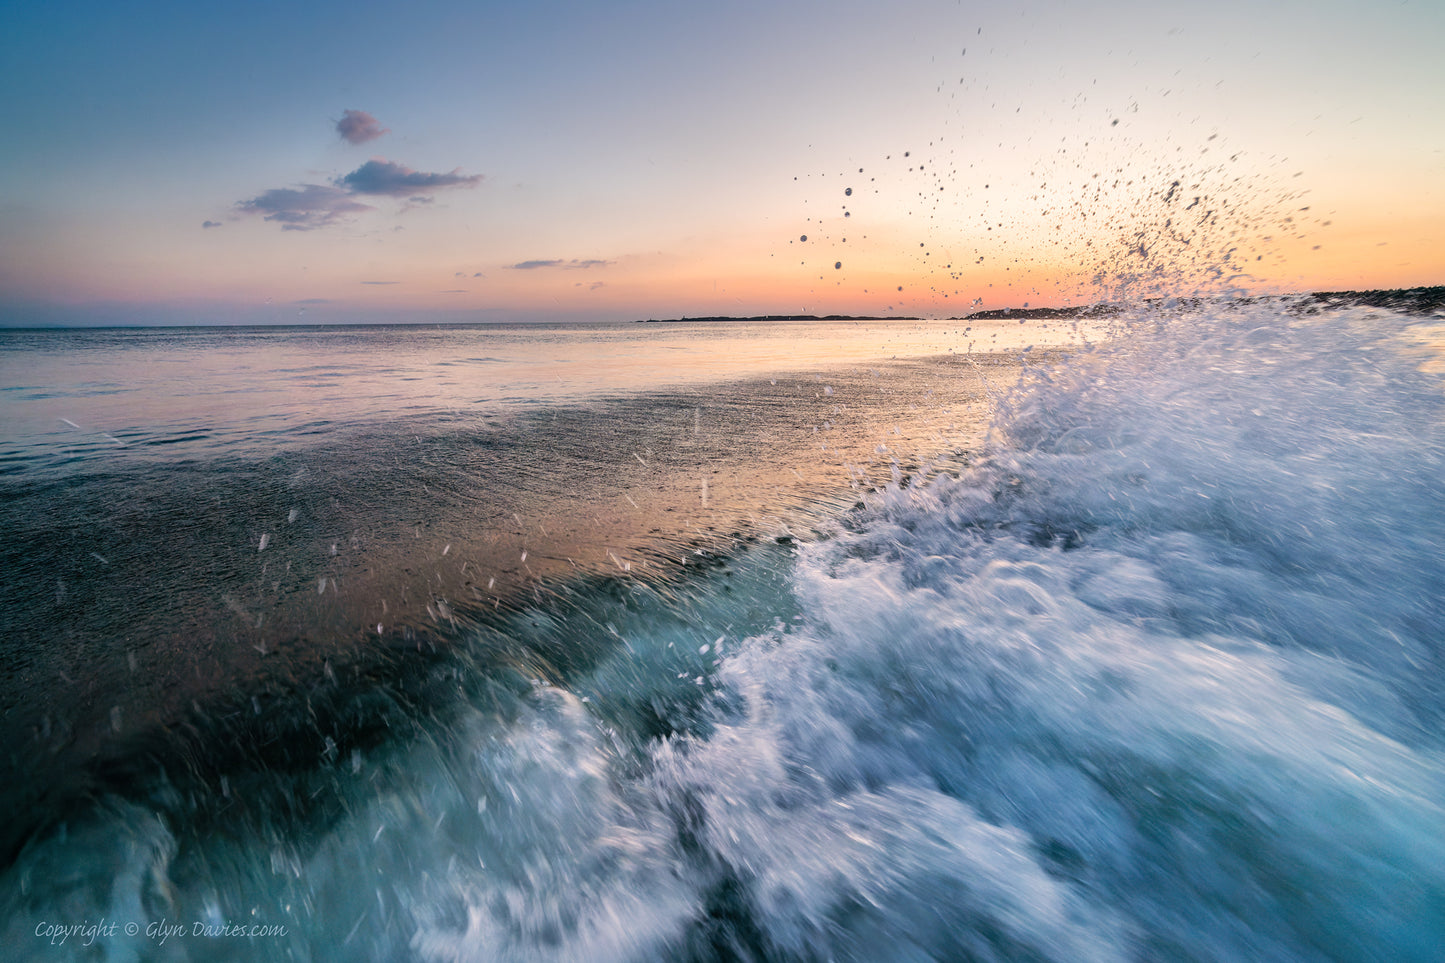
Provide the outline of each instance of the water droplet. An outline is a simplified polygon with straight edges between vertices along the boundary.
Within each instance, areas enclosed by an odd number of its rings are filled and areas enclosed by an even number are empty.
[[[837,269],[841,269],[841,261],[837,261],[839,262],[835,262],[835,270]]]
[[[802,242],[806,242],[807,240],[807,235],[805,234],[800,236],[799,240]]]
[[[851,187],[846,189],[845,190],[845,196],[850,196],[853,192]]]

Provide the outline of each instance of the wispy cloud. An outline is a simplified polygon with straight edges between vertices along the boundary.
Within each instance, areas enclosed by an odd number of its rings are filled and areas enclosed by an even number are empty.
[[[332,303],[331,299],[323,298],[306,298],[291,302],[300,305],[315,305]]]
[[[354,194],[410,197],[449,187],[471,187],[481,182],[484,175],[462,175],[459,168],[447,173],[421,172],[382,158],[373,158],[356,170],[336,180],[336,184]]]
[[[357,196],[385,196],[406,198],[408,206],[430,203],[432,199],[424,192],[453,187],[471,187],[481,182],[483,175],[462,175],[458,169],[447,173],[421,172],[384,159],[373,159],[329,185],[306,184],[298,187],[273,189],[235,206],[240,213],[263,215],[264,220],[280,222],[285,230],[310,230],[333,225],[349,215],[371,210],[371,206],[356,200]]]
[[[400,283],[396,281],[381,281],[371,280],[369,281],[365,281],[359,282],[365,285],[392,285]]]
[[[402,214],[416,206],[433,203],[432,192],[445,189],[474,187],[484,179],[482,174],[469,175],[456,168],[448,172],[419,171],[385,158],[376,157],[325,185],[311,184],[268,190],[248,200],[237,202],[234,209],[241,214],[259,215],[265,220],[279,223],[284,230],[310,230],[331,226],[351,215],[371,210],[371,206],[355,198],[381,196],[405,199]],[[358,144],[373,140],[388,132],[368,112],[346,109],[335,128],[339,136],[351,143]],[[207,220],[203,228],[219,227],[221,222]]]
[[[562,259],[535,259],[521,262],[506,266],[511,269],[530,270],[548,268],[571,269],[586,269],[594,267],[605,267],[615,262],[601,259],[574,259],[570,260]]]
[[[217,228],[222,226],[221,222],[207,220],[201,225],[203,229]]]
[[[259,214],[264,220],[281,223],[283,230],[311,230],[332,225],[350,214],[371,210],[370,206],[354,200],[349,192],[334,187],[321,185],[302,185],[298,188],[282,188],[269,190],[254,198],[237,203],[236,209],[242,213]]]
[[[336,124],[336,131],[341,138],[352,144],[361,144],[378,138],[389,132],[387,128],[382,128],[374,116],[364,111],[345,109],[342,117]]]

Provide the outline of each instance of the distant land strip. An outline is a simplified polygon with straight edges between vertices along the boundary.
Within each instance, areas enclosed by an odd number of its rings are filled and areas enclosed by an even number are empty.
[[[1387,308],[1407,314],[1431,314],[1445,311],[1445,285],[1436,285],[1429,288],[1398,288],[1387,291],[1319,291],[1306,295],[1261,295],[1254,298],[1146,298],[1143,305],[1165,304],[1198,307],[1207,304],[1240,305],[1296,301],[1295,310],[1307,315],[1324,308]],[[946,321],[996,321],[1006,318],[1021,320],[1064,318],[1109,318],[1124,310],[1124,305],[1102,302],[1071,308],[992,308],[987,311],[975,311],[960,318],[945,318]],[[868,317],[846,314],[760,314],[750,318],[716,317],[694,318],[648,318],[638,324],[678,324],[694,321],[919,321],[923,318],[895,317]]]
[[[1152,306],[1165,303],[1178,306],[1197,307],[1210,303],[1231,306],[1265,303],[1294,302],[1294,310],[1299,313],[1314,313],[1320,310],[1348,307],[1378,307],[1409,314],[1429,314],[1445,310],[1445,285],[1402,289],[1359,291],[1318,292],[1304,295],[1272,295],[1236,298],[1222,297],[1165,298],[1145,299],[1142,304]],[[1054,319],[1108,317],[1119,314],[1126,306],[1112,303],[1097,303],[1092,305],[1060,308],[1007,308],[982,311],[950,320]]]
[[[1318,292],[1307,296],[1300,306],[1301,310],[1310,313],[1322,307],[1327,308],[1357,306],[1385,308],[1407,314],[1427,314],[1445,311],[1445,286],[1429,286],[1404,289],[1331,292]]]
[[[1409,314],[1445,313],[1445,286],[1429,286],[1404,289],[1322,292],[1299,295],[1270,295],[1251,297],[1207,297],[1145,299],[1143,303],[1150,306],[1165,304],[1196,307],[1211,303],[1234,306],[1261,303],[1295,302],[1294,311],[1301,313],[1313,313],[1320,310],[1348,307],[1378,307]],[[1105,302],[1081,306],[1054,308],[1006,308],[985,310],[943,320],[961,321],[1092,318],[1115,316],[1125,310],[1125,305]],[[923,320],[918,317],[818,315],[766,315],[745,317],[709,316],[641,320],[637,323],[737,322],[911,321]]]

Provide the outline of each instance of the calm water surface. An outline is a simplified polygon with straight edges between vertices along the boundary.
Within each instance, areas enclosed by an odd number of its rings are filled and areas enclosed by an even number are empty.
[[[170,459],[314,442],[315,432],[425,414],[501,415],[543,406],[834,365],[1004,347],[1069,340],[1070,329],[996,323],[986,328],[958,322],[887,322],[666,323],[645,324],[133,329],[0,332],[0,393],[7,415],[0,437],[0,464],[25,473],[63,465],[75,471],[75,460],[133,445],[131,456]]]

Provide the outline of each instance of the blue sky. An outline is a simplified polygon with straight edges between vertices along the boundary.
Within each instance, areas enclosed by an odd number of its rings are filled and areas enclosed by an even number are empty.
[[[1438,104],[1445,102],[1445,8],[1436,3],[1090,4],[1051,2],[1006,7],[909,0],[897,3],[328,4],[8,3],[0,9],[0,275],[0,322],[197,322],[312,320],[510,319],[811,312],[954,314],[971,304],[1052,303],[1088,297],[1102,249],[1119,243],[1141,218],[1154,231],[1160,187],[1177,178],[1216,199],[1233,191],[1234,232],[1263,252],[1247,285],[1276,290],[1439,283],[1445,273],[1445,129]],[[337,129],[349,112],[374,120],[379,136],[351,143]],[[1122,186],[1095,191],[1096,174]]]

